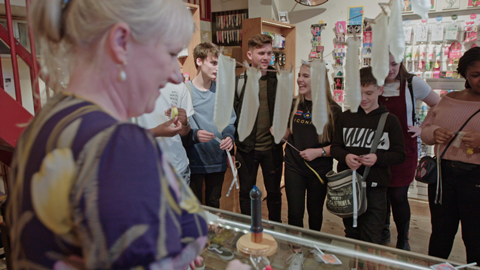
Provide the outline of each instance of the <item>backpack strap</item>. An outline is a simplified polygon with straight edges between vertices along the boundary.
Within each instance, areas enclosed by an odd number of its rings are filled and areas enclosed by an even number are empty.
[[[246,71],[238,76],[237,85],[237,92],[236,90],[237,97],[240,97],[241,93],[242,93],[243,87],[245,83],[245,75]]]
[[[412,80],[413,82],[413,77],[416,77],[414,76],[411,77],[407,79],[407,83],[410,94],[412,101],[412,124],[415,124],[415,110],[416,104],[414,95],[413,90],[413,85]]]

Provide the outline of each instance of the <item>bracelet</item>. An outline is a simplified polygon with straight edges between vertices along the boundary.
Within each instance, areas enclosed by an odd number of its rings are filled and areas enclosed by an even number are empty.
[[[327,154],[324,148],[322,147],[321,146],[322,151],[322,155],[320,156],[325,157]]]

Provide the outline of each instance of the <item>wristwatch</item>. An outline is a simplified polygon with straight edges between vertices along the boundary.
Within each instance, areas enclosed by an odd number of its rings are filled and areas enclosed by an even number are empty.
[[[327,154],[324,148],[322,146],[321,150],[322,148],[322,152],[321,156],[324,157],[327,155]]]

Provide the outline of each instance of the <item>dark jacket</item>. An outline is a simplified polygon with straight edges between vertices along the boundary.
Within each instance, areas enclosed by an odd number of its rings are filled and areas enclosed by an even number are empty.
[[[238,150],[245,152],[249,152],[255,149],[257,126],[256,122],[249,136],[242,142],[239,141],[237,131],[239,120],[241,116],[241,110],[244,97],[246,83],[247,81],[246,71],[241,75],[236,77],[234,105],[235,112],[237,116],[235,124],[235,142]],[[275,102],[277,83],[276,73],[272,72],[267,72],[267,90],[268,103],[270,118],[271,125],[272,125]],[[242,87],[241,91],[237,91],[238,81],[242,75],[244,78],[244,83]],[[273,143],[272,147],[274,151],[283,144],[277,144]],[[273,70],[272,66],[268,68]]]
[[[371,146],[380,117],[387,110],[385,106],[381,106],[367,115],[360,106],[357,113],[353,113],[349,110],[341,114],[337,123],[333,142],[331,146],[331,155],[338,160],[337,172],[348,169],[345,159],[348,154],[362,155],[370,153]],[[370,172],[366,180],[368,187],[374,183],[378,186],[386,187],[390,184],[391,174],[389,166],[402,164],[405,160],[406,156],[402,130],[399,121],[395,115],[389,114],[386,120],[385,127],[376,152],[377,160],[375,164],[371,167]],[[365,166],[362,166],[356,171],[363,175]]]

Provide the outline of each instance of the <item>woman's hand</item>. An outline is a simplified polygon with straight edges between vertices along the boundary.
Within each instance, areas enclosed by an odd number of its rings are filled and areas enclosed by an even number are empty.
[[[305,150],[304,150],[299,153],[302,158],[308,161],[311,161],[321,156],[321,151],[318,150],[320,149],[314,149],[310,148]]]
[[[220,149],[230,151],[233,147],[233,142],[231,138],[232,137],[227,137],[223,139],[220,144]]]
[[[356,155],[352,154],[348,154],[345,159],[346,163],[349,168],[353,170],[357,170],[362,164],[359,161],[360,158]]]
[[[476,131],[470,131],[466,132],[462,139],[462,141],[468,149],[469,148],[475,148],[480,147],[480,133]]]
[[[196,266],[200,266],[204,259],[200,256],[197,256],[194,260],[194,261],[189,264],[191,270],[192,269],[196,269]]]
[[[413,126],[409,125],[408,127],[408,131],[409,133],[413,133],[412,138],[420,136],[421,132],[421,128],[417,126]]]
[[[371,153],[364,156],[362,156],[359,158],[359,162],[363,165],[371,167],[372,166],[376,163],[377,159],[377,157],[375,153]]]
[[[202,143],[211,141],[214,137],[214,134],[205,130],[198,130],[197,135],[199,141],[202,142]]]
[[[443,144],[451,139],[454,135],[454,133],[446,129],[442,128],[439,128],[434,131],[434,135],[435,143],[438,144]]]

